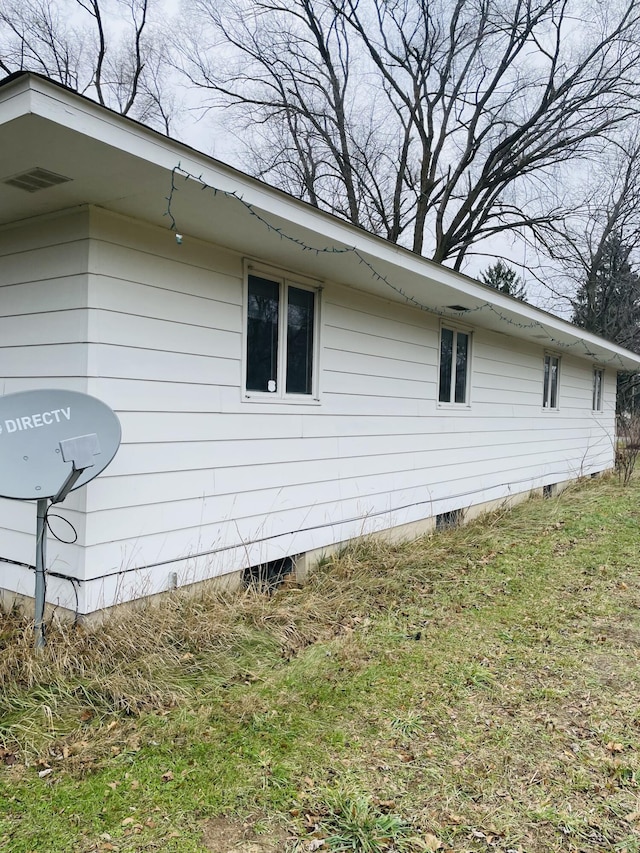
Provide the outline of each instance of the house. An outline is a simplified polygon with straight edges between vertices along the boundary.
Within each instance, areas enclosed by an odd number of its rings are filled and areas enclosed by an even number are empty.
[[[122,444],[112,464],[87,486],[73,492],[55,511],[74,525],[77,542],[48,541],[48,602],[84,615],[119,602],[215,577],[237,580],[247,570],[291,558],[301,571],[318,554],[363,534],[415,535],[451,520],[609,469],[613,466],[616,370],[638,370],[640,358],[564,321],[373,236],[94,103],[36,74],[18,73],[0,83],[0,372],[3,394],[44,387],[88,392],[116,410],[122,426]],[[0,562],[4,601],[34,594],[35,503],[1,499]],[[64,540],[72,537],[54,518],[51,526]]]

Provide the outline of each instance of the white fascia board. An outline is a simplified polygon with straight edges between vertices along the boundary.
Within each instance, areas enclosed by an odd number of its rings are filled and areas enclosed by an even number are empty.
[[[28,76],[24,76],[12,81],[8,84],[0,86],[0,125],[19,118],[32,112],[32,101],[33,91],[29,83]]]

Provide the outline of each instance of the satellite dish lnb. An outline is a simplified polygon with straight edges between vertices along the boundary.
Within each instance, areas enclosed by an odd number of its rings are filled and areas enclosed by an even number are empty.
[[[109,406],[94,397],[78,392],[55,389],[45,389],[15,393],[0,397],[0,496],[14,499],[31,500],[51,499],[54,503],[63,500],[69,492],[86,484],[105,469],[117,452],[121,437],[121,423]]]

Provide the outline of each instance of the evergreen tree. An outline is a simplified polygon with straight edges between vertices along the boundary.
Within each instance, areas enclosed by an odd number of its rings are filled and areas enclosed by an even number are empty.
[[[501,260],[489,266],[485,271],[480,274],[480,280],[485,284],[514,297],[522,301],[526,301],[526,291],[524,283],[514,270]]]
[[[636,352],[640,352],[640,276],[633,270],[630,260],[632,247],[625,244],[620,234],[616,233],[609,237],[599,253],[594,258],[594,262],[584,282],[577,291],[573,306],[573,322],[582,327],[611,341]]]
[[[640,276],[632,267],[630,256],[633,247],[625,243],[620,232],[616,232],[606,239],[594,254],[591,266],[584,282],[577,291],[573,304],[573,322],[590,331],[635,352],[640,352]],[[618,374],[618,411],[636,411],[640,403],[640,392],[637,374]]]

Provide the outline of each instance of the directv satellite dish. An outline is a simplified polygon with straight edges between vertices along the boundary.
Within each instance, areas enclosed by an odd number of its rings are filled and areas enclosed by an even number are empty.
[[[37,500],[37,526],[35,616],[36,648],[45,644],[43,628],[45,597],[46,523],[48,503],[62,502],[70,491],[81,487],[101,473],[114,458],[121,440],[121,425],[115,413],[103,402],[83,393],[58,389],[43,389],[0,396],[0,496],[20,500]]]
[[[116,454],[121,440],[120,422],[115,414],[106,404],[91,396],[78,392],[50,389],[14,393],[0,398],[0,496],[24,500],[55,499],[73,467],[81,471],[70,488],[76,489],[84,485],[104,470]]]

